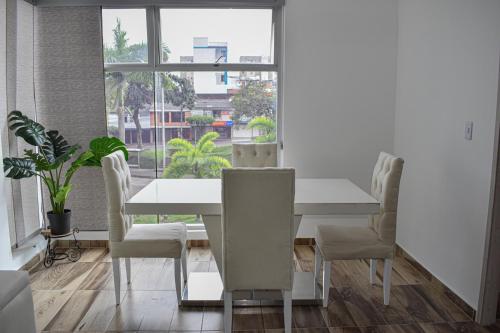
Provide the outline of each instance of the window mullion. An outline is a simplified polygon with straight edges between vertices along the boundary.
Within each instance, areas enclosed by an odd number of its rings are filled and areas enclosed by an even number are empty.
[[[154,7],[152,8],[153,12],[153,16],[154,22],[153,26],[154,30],[154,42],[156,55],[154,58],[154,62],[152,63],[156,70],[157,65],[161,64],[163,52],[162,54],[161,32],[161,27],[160,8],[158,7]]]
[[[147,28],[148,58],[148,65],[154,67],[156,57],[157,59],[157,54],[159,50],[157,41],[156,36],[154,7],[146,7],[147,24]]]
[[[272,64],[258,64],[244,63],[240,64],[234,63],[222,63],[217,65],[204,63],[166,63],[162,64],[158,64],[155,68],[156,71],[175,72],[221,72],[225,71],[232,72],[242,72],[246,71],[259,72],[276,72],[278,69],[278,65]]]

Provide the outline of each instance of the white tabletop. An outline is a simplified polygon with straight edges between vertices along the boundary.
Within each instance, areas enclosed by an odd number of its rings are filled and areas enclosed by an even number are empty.
[[[215,215],[221,215],[221,179],[158,179],[153,181],[126,202],[125,209],[127,214],[145,215],[186,214]],[[295,210],[295,215],[366,215],[379,213],[379,202],[348,179],[296,179]]]

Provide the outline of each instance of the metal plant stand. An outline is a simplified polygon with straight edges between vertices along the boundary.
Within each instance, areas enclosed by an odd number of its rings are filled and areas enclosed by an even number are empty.
[[[51,230],[47,229],[42,230],[42,235],[47,241],[47,243],[44,260],[44,265],[47,269],[53,265],[54,261],[67,259],[72,262],[75,262],[79,260],[81,256],[81,251],[80,244],[76,238],[76,234],[80,232],[78,228],[74,228],[71,232],[61,235],[52,235]],[[56,248],[52,246],[52,240],[67,237],[72,235],[74,239],[74,245],[72,248],[71,246],[64,252],[56,252]]]

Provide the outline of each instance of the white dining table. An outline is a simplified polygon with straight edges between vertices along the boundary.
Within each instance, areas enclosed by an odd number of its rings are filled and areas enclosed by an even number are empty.
[[[190,273],[188,281],[183,294],[183,305],[217,305],[222,303],[222,285],[220,274],[222,266],[221,183],[221,179],[157,179],[148,184],[125,203],[126,214],[135,215],[146,215],[193,214],[200,215],[208,236],[210,247],[216,262],[219,272],[203,272]],[[294,226],[296,235],[303,215],[370,215],[379,213],[380,205],[378,201],[348,179],[331,179],[327,178],[303,179],[298,178],[295,185],[295,212]],[[292,294],[295,303],[316,304],[321,302],[321,291],[311,272],[296,272],[294,280],[294,288]],[[232,298],[239,300],[245,305],[255,302],[262,305],[270,296],[269,292],[243,291]],[[279,292],[270,298],[280,299]]]

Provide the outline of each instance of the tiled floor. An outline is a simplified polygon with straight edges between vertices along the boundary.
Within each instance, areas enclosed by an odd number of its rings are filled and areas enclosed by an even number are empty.
[[[115,307],[111,264],[109,255],[102,249],[89,249],[84,252],[80,261],[76,263],[59,262],[50,269],[36,267],[31,274],[37,326],[40,331],[61,332],[85,331],[90,332],[138,332],[221,331],[223,327],[223,313],[221,308],[177,308],[173,276],[173,261],[161,259],[132,259],[132,282],[130,286],[123,285],[122,305]],[[362,333],[373,332],[421,332],[428,333],[451,332],[500,332],[500,326],[482,328],[472,323],[470,318],[441,292],[426,282],[426,278],[399,256],[394,265],[391,305],[386,307],[382,303],[381,280],[374,287],[368,284],[368,264],[364,261],[340,261],[334,263],[332,271],[330,305],[326,310],[318,306],[293,306],[293,319],[296,332]],[[282,311],[279,307],[235,308],[233,330],[238,331],[273,333],[283,332]],[[209,250],[202,248],[193,248],[189,255],[189,271],[213,271],[217,268]],[[313,267],[314,249],[308,246],[297,246],[295,253],[297,270],[310,271]]]

